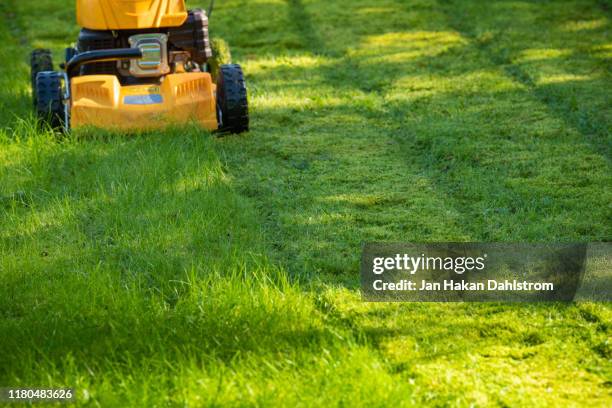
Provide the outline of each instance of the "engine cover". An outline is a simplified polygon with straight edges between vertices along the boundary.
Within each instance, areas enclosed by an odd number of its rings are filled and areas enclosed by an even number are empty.
[[[77,21],[79,26],[94,30],[136,30],[180,26],[188,18],[184,0],[76,0]]]

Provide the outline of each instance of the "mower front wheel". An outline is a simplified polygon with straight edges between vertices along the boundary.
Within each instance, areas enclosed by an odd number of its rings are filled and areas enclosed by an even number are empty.
[[[219,69],[219,75],[217,79],[217,96],[219,129],[221,132],[240,133],[249,130],[249,119],[247,95],[247,91],[243,73],[240,65],[235,64],[222,65]]]
[[[65,120],[65,108],[63,100],[63,91],[62,82],[63,76],[61,72],[46,71],[37,73],[35,90],[36,110],[37,115],[43,124],[47,124],[55,129],[65,129],[66,125]]]

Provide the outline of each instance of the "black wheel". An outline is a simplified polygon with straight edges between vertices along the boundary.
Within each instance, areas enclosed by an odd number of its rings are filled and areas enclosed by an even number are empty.
[[[36,98],[36,79],[39,72],[49,71],[53,71],[52,55],[50,50],[46,49],[37,49],[32,52],[30,57],[31,77],[31,82],[34,107],[37,103]]]
[[[54,129],[65,127],[65,113],[63,99],[62,79],[63,75],[59,72],[46,71],[44,72],[39,72],[36,78],[35,94],[36,96],[36,109],[37,115],[41,122],[49,125]]]
[[[223,132],[240,133],[249,130],[249,121],[247,93],[244,77],[241,67],[236,64],[229,64],[220,66],[217,84],[217,95],[219,130]]]

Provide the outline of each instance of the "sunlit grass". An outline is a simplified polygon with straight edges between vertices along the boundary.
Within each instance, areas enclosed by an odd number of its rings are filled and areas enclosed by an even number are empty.
[[[253,130],[246,135],[218,138],[191,126],[133,135],[89,130],[62,137],[37,127],[31,115],[27,55],[31,47],[51,46],[58,59],[76,34],[72,1],[42,0],[35,3],[12,1],[0,4],[1,57],[14,63],[0,66],[0,349],[0,386],[70,386],[77,389],[79,405],[102,406],[606,406],[610,404],[610,307],[598,304],[504,305],[490,304],[370,304],[360,301],[358,273],[360,246],[367,241],[601,241],[610,240],[610,170],[605,148],[611,127],[606,65],[608,18],[595,2],[533,3],[518,2],[352,1],[219,1],[211,24],[214,35],[225,38],[248,76]]]
[[[563,26],[566,31],[573,32],[577,32],[585,30],[591,30],[603,28],[610,24],[608,18],[596,18],[598,19],[570,21]]]
[[[572,51],[569,49],[528,49],[521,52],[521,56],[514,60],[519,63],[523,63],[525,62],[543,60],[559,58],[571,56]]]

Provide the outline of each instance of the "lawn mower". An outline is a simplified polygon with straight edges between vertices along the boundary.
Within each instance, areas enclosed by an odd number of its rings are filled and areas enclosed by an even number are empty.
[[[184,0],[76,0],[77,22],[81,28],[76,45],[66,49],[61,71],[54,71],[50,49],[37,49],[31,53],[31,77],[35,110],[42,123],[66,130],[87,126],[124,130],[161,128],[173,123],[195,122],[208,130],[239,133],[249,129],[247,94],[242,68],[236,64],[219,64],[211,46],[208,24],[213,5],[207,11],[200,9],[187,10]]]

